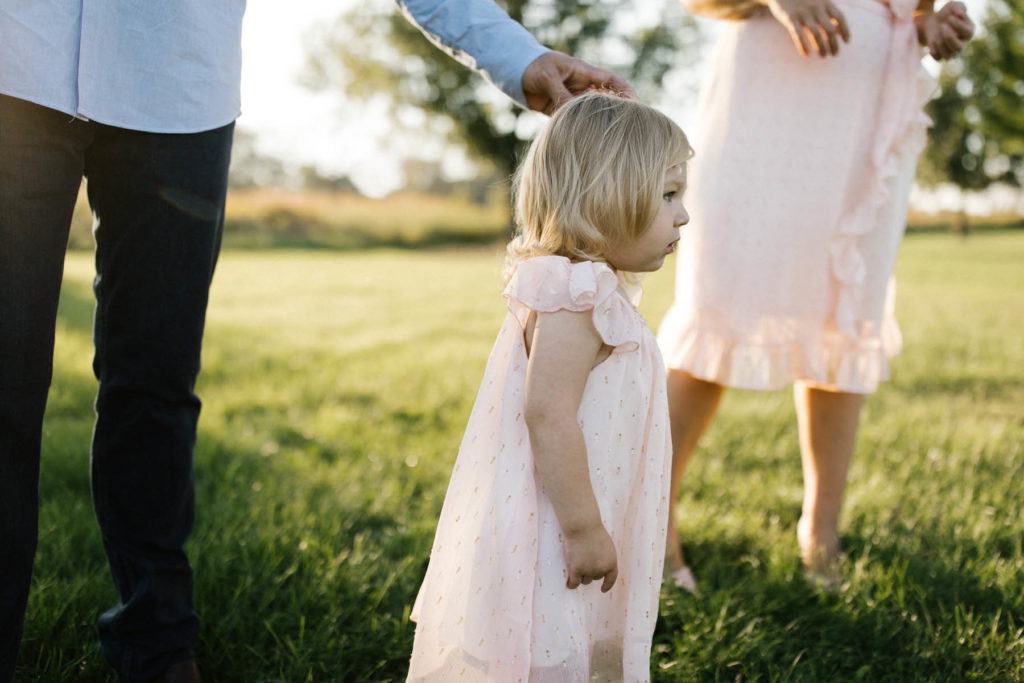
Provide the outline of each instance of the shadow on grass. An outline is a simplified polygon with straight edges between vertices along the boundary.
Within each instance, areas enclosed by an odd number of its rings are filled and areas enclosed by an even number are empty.
[[[1007,680],[1014,672],[1006,667],[1006,646],[1013,647],[1013,629],[1020,627],[1021,597],[985,581],[971,568],[949,564],[950,539],[925,532],[917,541],[934,552],[907,553],[908,537],[921,534],[913,529],[903,529],[887,543],[879,544],[843,534],[848,557],[845,584],[835,592],[823,591],[804,578],[797,559],[772,563],[761,539],[754,534],[724,542],[691,542],[686,545],[703,593],[695,597],[673,586],[663,586],[652,668],[653,681],[734,680],[807,681],[842,680],[901,681]],[[984,557],[985,548],[958,539],[956,550],[962,555]],[[862,573],[852,569],[870,544],[870,563]],[[1008,538],[1007,556],[1019,557],[1019,545]]]
[[[214,680],[403,680],[414,631],[407,617],[430,550],[424,523],[434,523],[431,515],[418,514],[416,505],[402,506],[380,484],[401,478],[401,462],[386,462],[378,473],[371,470],[362,444],[331,444],[332,455],[305,442],[269,457],[240,451],[231,441],[206,436],[198,492],[199,520],[193,542],[196,547],[196,598],[206,620],[200,652]],[[340,478],[320,479],[317,472],[331,473],[339,463],[345,471]]]
[[[101,655],[95,622],[101,612],[115,604],[116,599],[93,510],[89,482],[90,447],[94,418],[93,405],[97,385],[90,370],[94,300],[90,283],[66,278],[62,284],[58,318],[63,339],[73,338],[88,357],[74,360],[74,367],[56,366],[49,394],[44,427],[39,488],[40,507],[38,547],[18,669],[14,680],[108,682],[115,678]]]

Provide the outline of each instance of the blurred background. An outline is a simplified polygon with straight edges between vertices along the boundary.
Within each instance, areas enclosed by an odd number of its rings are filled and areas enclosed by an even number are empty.
[[[250,0],[244,30],[243,110],[236,147],[234,177],[235,187],[274,186],[295,189],[342,189],[377,198],[404,191],[465,195],[498,201],[519,145],[535,131],[541,116],[513,108],[499,93],[431,47],[397,15],[391,2],[369,3],[304,0],[286,5],[266,0]],[[1021,153],[1024,146],[1024,114],[1020,105],[1024,90],[1024,20],[1020,0],[967,0],[979,33],[962,58],[942,66],[926,57],[926,66],[941,82],[944,94],[929,107],[935,123],[913,198],[913,223],[945,221],[965,212],[979,219],[993,213],[1004,219],[1020,212]],[[694,136],[692,116],[716,22],[689,17],[676,0],[573,3],[514,0],[507,9],[547,45],[613,69],[627,77],[643,97],[669,113]]]
[[[386,2],[301,0],[291,3],[250,0],[243,27],[243,110],[236,133],[227,233],[228,246],[298,245],[350,247],[494,241],[507,231],[507,181],[518,153],[544,117],[517,108],[493,87],[434,48]],[[940,81],[942,92],[928,107],[935,124],[921,160],[909,218],[910,230],[966,230],[1019,223],[1024,207],[1020,189],[1024,174],[1024,13],[1022,0],[967,0],[979,32],[960,59],[942,65],[927,57],[924,64]],[[544,44],[619,72],[634,85],[641,97],[667,112],[699,141],[692,117],[716,25],[688,15],[676,0],[565,2],[510,0],[505,7]],[[91,248],[90,219],[82,204],[71,245]]]

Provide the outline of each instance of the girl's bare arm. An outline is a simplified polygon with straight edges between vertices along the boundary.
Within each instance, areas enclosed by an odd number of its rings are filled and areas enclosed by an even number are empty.
[[[603,578],[602,591],[610,590],[617,577],[617,560],[614,545],[602,523],[596,498],[591,485],[586,447],[577,419],[578,411],[587,379],[602,346],[602,341],[593,326],[590,312],[559,311],[539,314],[533,330],[527,374],[524,417],[529,433],[537,472],[545,493],[552,503],[562,531],[568,572],[567,585],[570,589]]]

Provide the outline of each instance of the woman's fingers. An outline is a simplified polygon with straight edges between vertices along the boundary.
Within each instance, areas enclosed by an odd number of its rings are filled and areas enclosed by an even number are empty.
[[[821,57],[834,56],[839,53],[840,41],[849,41],[850,31],[844,15],[831,0],[803,2],[788,2],[784,0],[777,0],[771,7],[776,18],[789,33],[794,44],[802,56],[807,56],[816,51]]]
[[[850,32],[848,24],[843,13],[833,3],[829,2],[828,5],[831,20],[844,42],[849,42],[850,38]]]
[[[819,29],[824,40],[823,44],[819,45],[820,48],[828,48],[821,50],[821,55],[826,57],[829,53],[834,56],[838,54],[839,50],[839,36],[833,21],[833,17],[828,13],[827,8],[820,10],[817,18]]]
[[[801,56],[807,57],[813,47],[812,43],[805,35],[805,27],[801,24],[794,23],[791,19],[787,18],[786,22],[782,22],[784,26],[789,33],[793,42]]]
[[[930,48],[938,59],[948,59],[954,57],[962,50],[964,43],[959,37],[955,29],[947,25],[942,25],[939,30],[934,49]]]
[[[956,32],[958,37],[962,40],[966,41],[973,37],[975,29],[974,23],[966,16],[953,15],[949,23]]]
[[[828,0],[818,9],[816,18],[828,41],[829,53],[834,56],[839,54],[840,41],[849,42],[849,29],[843,14],[835,4]],[[823,52],[821,56],[826,56]]]

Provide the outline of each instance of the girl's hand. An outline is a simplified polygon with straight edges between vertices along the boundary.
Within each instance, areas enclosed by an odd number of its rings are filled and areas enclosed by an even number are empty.
[[[975,26],[968,16],[965,5],[957,1],[946,3],[938,12],[924,11],[915,15],[915,24],[917,28],[919,42],[928,48],[930,54],[937,60],[949,59],[958,55],[966,43],[974,34]]]
[[[845,42],[850,41],[850,33],[844,15],[831,0],[767,0],[767,5],[773,16],[789,33],[793,42],[801,55],[805,57],[815,50],[823,57],[837,55],[839,51],[839,37]]]
[[[603,578],[601,592],[609,592],[617,578],[617,559],[615,547],[610,536],[602,524],[599,522],[582,530],[572,533],[563,531],[565,538],[565,551],[568,573],[567,588],[576,589],[580,584],[587,585],[596,580]]]
[[[617,577],[616,549],[601,521],[600,509],[592,487],[586,443],[578,421],[578,414],[583,394],[591,369],[600,361],[603,342],[592,321],[592,311],[562,311],[538,313],[532,330],[524,330],[533,337],[529,349],[523,416],[528,430],[538,478],[553,508],[562,532],[567,570],[567,587],[571,589],[603,578],[602,591],[610,590]]]

